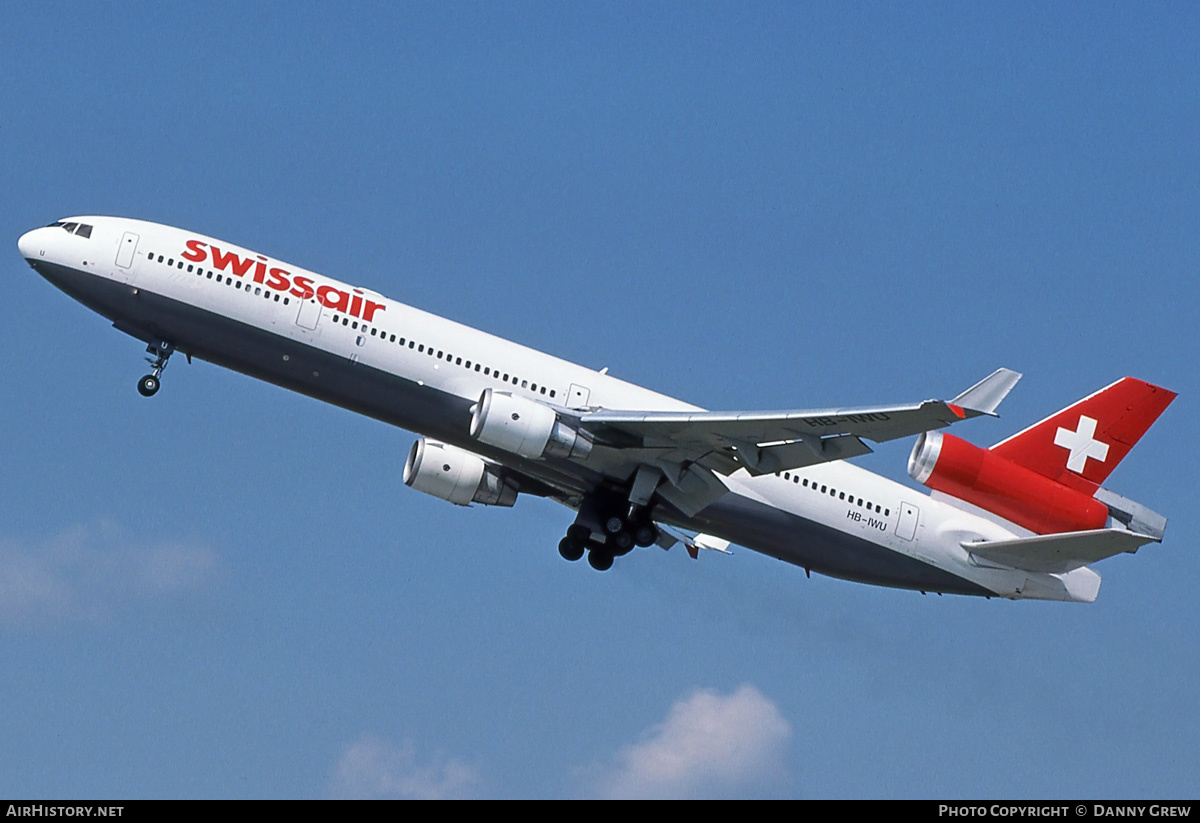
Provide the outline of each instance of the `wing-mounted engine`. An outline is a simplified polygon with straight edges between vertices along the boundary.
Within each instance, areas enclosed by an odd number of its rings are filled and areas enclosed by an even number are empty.
[[[909,459],[908,472],[912,478],[930,488],[975,505],[1039,534],[1047,534],[1105,528],[1110,510],[1105,504],[1094,498],[950,434],[930,431],[920,436]]]
[[[541,403],[504,392],[496,392],[489,388],[484,390],[478,402],[472,407],[471,436],[484,443],[524,457],[536,459],[554,457],[583,460],[590,454],[593,442],[591,435],[581,429],[576,421],[564,418],[554,409]]]
[[[504,476],[501,469],[473,453],[421,437],[414,444],[405,463],[403,478],[406,485],[417,490],[462,506],[477,503],[484,505],[513,507],[518,494],[518,488]]]

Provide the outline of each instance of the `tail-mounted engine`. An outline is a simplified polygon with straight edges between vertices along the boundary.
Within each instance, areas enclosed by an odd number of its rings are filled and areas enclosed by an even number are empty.
[[[1046,534],[1104,528],[1109,514],[1108,506],[1096,499],[952,435],[931,431],[920,436],[909,459],[908,472],[912,478],[930,488],[973,504],[1039,534]]]
[[[476,455],[458,448],[421,437],[414,444],[405,463],[403,478],[406,485],[417,490],[462,506],[477,503],[485,505],[512,507],[519,493],[517,487],[504,477],[501,469]]]
[[[471,436],[484,443],[527,458],[555,457],[584,460],[592,450],[592,437],[570,421],[562,419],[554,409],[538,402],[489,388],[484,390],[478,402],[472,407]]]

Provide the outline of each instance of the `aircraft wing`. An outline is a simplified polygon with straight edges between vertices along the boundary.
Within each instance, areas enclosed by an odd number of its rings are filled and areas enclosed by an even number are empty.
[[[618,447],[668,450],[665,456],[675,462],[696,462],[726,474],[744,466],[754,476],[867,454],[872,450],[863,440],[881,442],[925,432],[980,415],[993,415],[996,407],[1021,376],[1015,371],[1002,368],[950,401],[930,400],[910,405],[806,410],[728,412],[691,411],[677,412],[615,411],[601,410],[582,414],[579,421],[602,442]]]

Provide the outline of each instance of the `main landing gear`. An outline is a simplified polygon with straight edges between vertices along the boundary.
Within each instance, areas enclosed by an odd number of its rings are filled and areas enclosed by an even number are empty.
[[[615,558],[629,553],[635,546],[647,547],[655,543],[659,535],[658,529],[651,521],[647,507],[634,507],[616,495],[606,500],[590,497],[585,499],[576,520],[559,544],[560,556],[569,561],[578,561],[586,552],[589,565],[599,571],[605,571],[612,567]],[[598,540],[596,534],[603,535]]]
[[[160,377],[167,364],[168,360],[175,349],[173,344],[163,340],[156,340],[147,346],[147,352],[155,356],[145,358],[152,367],[152,373],[144,376],[138,381],[138,392],[145,397],[150,397],[157,393],[161,385]]]

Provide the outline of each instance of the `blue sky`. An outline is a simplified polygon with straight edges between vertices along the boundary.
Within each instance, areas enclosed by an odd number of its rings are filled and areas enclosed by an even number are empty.
[[[1200,793],[1200,659],[1193,628],[1198,588],[1195,433],[1200,197],[1200,12],[1191,4],[64,4],[17,4],[4,15],[0,235],[9,238],[0,449],[1,795],[37,797],[622,796],[921,797],[1193,797]],[[555,552],[571,513],[543,500],[465,511],[403,487],[400,468],[414,436],[206,364],[174,360],[152,402],[136,394],[143,348],[35,276],[15,250],[20,232],[85,212],[149,219],[220,237],[714,409],[816,407],[950,396],[1002,364],[1026,373],[997,420],[972,421],[961,434],[987,445],[1128,373],[1181,393],[1108,484],[1170,517],[1165,543],[1103,562],[1100,600],[1089,606],[925,596],[824,579],[742,549],[729,558],[640,550],[602,575]],[[859,462],[903,480],[908,441]]]

